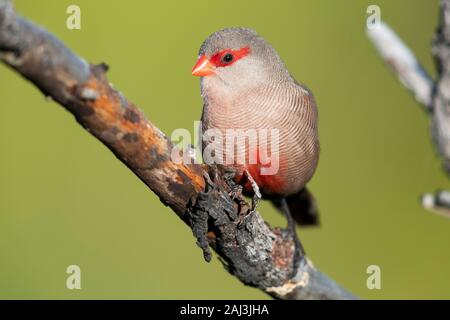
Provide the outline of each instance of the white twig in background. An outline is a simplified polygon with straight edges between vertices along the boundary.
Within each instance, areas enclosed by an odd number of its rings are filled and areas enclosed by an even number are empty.
[[[376,26],[366,30],[368,36],[383,59],[391,68],[405,87],[409,89],[415,97],[417,101],[430,110],[432,101],[432,94],[434,82],[420,64],[413,53],[403,42],[391,28],[385,22],[381,22]]]
[[[433,141],[442,161],[445,172],[450,176],[450,0],[441,0],[439,7],[439,22],[433,40],[432,51],[437,67],[437,78],[434,82],[418,61],[413,52],[409,49],[395,32],[385,22],[379,22],[377,26],[367,29],[367,34],[382,58],[391,68],[406,88],[410,90],[418,102],[426,108],[430,117],[431,131]],[[422,196],[422,205],[425,209],[450,218],[450,191],[439,191],[434,194],[428,193]]]

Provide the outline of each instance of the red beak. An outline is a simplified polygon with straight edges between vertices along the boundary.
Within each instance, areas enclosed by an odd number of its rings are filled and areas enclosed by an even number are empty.
[[[215,67],[208,58],[204,55],[202,55],[198,60],[192,70],[192,75],[197,76],[206,76],[210,75],[215,74],[215,70],[214,72]]]

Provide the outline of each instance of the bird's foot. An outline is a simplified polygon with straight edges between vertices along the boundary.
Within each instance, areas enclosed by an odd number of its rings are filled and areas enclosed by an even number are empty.
[[[244,170],[244,173],[251,184],[253,190],[253,194],[251,207],[247,214],[245,215],[239,225],[241,225],[251,218],[256,211],[260,199],[262,198],[261,193],[257,184],[251,175],[247,170]]]
[[[223,171],[222,173],[224,180],[228,183],[235,184],[235,182],[233,181],[236,174],[236,169],[235,169],[231,167],[221,167],[222,171]]]
[[[222,168],[222,174],[223,178],[230,188],[232,190],[228,193],[232,200],[239,199],[242,195],[243,191],[243,187],[235,182],[234,178],[236,174],[236,170],[232,168],[229,168],[226,167]]]
[[[262,197],[260,190],[256,182],[251,175],[246,169],[245,171],[244,171],[247,177],[247,178],[251,185],[253,190],[252,204],[250,212],[251,213],[255,212],[257,207],[259,203],[259,201]]]
[[[243,187],[239,185],[235,185],[230,192],[229,195],[233,200],[238,199],[242,196],[243,188]]]

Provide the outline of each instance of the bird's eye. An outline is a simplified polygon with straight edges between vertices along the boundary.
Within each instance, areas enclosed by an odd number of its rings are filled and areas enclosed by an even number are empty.
[[[225,54],[222,58],[222,61],[225,63],[229,63],[233,61],[234,57],[231,53],[229,53]]]

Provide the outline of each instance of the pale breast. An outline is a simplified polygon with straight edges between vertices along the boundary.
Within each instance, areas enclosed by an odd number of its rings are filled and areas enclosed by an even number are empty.
[[[221,155],[224,164],[238,168],[240,172],[244,169],[250,169],[252,175],[265,194],[273,194],[286,195],[298,192],[311,178],[317,165],[319,153],[319,145],[317,127],[317,111],[314,99],[308,90],[293,82],[287,82],[236,94],[230,93],[225,95],[215,94],[206,97],[202,116],[203,126],[203,131],[213,128],[218,129],[222,135],[222,141],[214,144],[217,153]],[[212,141],[208,140],[203,145],[204,149]],[[242,165],[242,153],[246,157]]]

